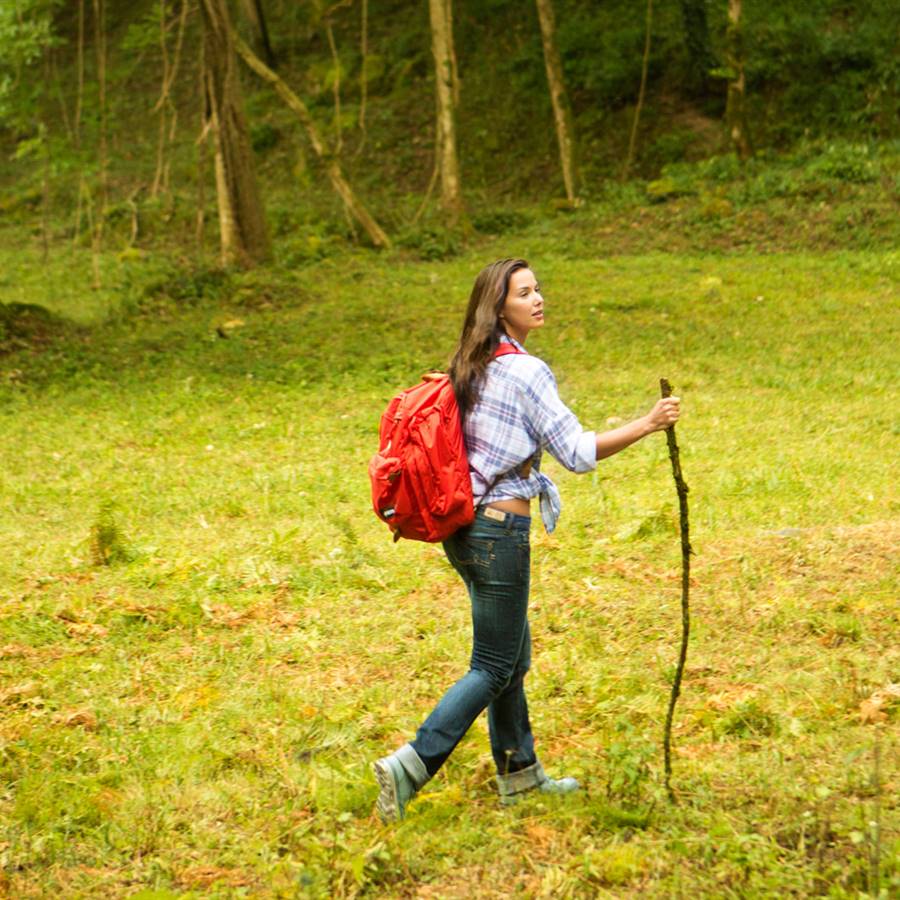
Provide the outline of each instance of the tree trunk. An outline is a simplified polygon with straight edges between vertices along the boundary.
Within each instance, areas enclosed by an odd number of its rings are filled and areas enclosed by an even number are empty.
[[[451,76],[452,80],[452,91],[454,108],[458,107],[460,103],[460,84],[459,80],[457,56],[455,48],[455,42],[453,39],[453,25],[452,0],[444,0],[445,26],[448,37]]]
[[[210,122],[215,142],[215,168],[220,226],[221,257],[223,265],[251,266],[266,259],[270,251],[264,215],[254,171],[252,153],[245,119],[226,0],[201,0],[204,36],[204,82]]]
[[[333,27],[330,20],[326,20],[325,24],[326,34],[331,52],[334,75],[332,90],[334,101],[334,119],[335,135],[334,152],[336,156],[340,156],[343,149],[341,118],[340,79],[340,60],[334,36]]]
[[[435,64],[438,126],[438,145],[436,152],[440,160],[441,188],[441,205],[450,218],[451,224],[456,224],[462,216],[463,209],[457,152],[455,123],[453,43],[449,0],[429,0],[433,56]]]
[[[200,133],[194,144],[197,150],[197,182],[195,232],[196,253],[198,260],[202,258],[203,254],[205,223],[206,186],[208,166],[209,118],[207,103],[201,109],[201,128]],[[201,97],[205,91],[205,63],[201,46],[200,74],[198,87],[201,92]]]
[[[99,227],[102,233],[102,224],[108,202],[108,116],[106,90],[107,86],[106,77],[107,52],[106,39],[106,13],[105,0],[93,0],[94,20],[94,36],[97,66],[99,124],[99,163],[101,198],[101,209],[98,217]]]
[[[621,179],[623,182],[627,180],[634,156],[638,131],[645,95],[651,43],[652,21],[652,8],[653,0],[647,0],[645,40],[642,62],[642,69],[640,87],[631,130],[626,158],[623,168]]]
[[[248,67],[273,86],[286,105],[294,111],[306,130],[315,154],[324,162],[329,179],[334,189],[343,202],[349,215],[361,225],[376,246],[387,248],[391,246],[389,238],[364,206],[358,199],[345,179],[337,158],[328,151],[306,106],[303,102],[278,75],[266,66],[235,33],[233,37],[235,48]]]
[[[554,114],[563,178],[568,203],[575,204],[578,190],[576,170],[574,133],[571,110],[565,86],[560,56],[556,40],[556,26],[552,0],[536,0],[536,4],[541,31],[546,71]]]
[[[360,48],[361,60],[360,83],[360,104],[358,121],[361,132],[360,150],[364,144],[366,139],[366,107],[368,86],[367,81],[368,33],[368,0],[361,0],[361,44]]]
[[[741,20],[742,0],[728,0],[728,24],[726,34],[726,60],[730,75],[728,86],[726,106],[726,125],[730,139],[738,156],[742,161],[751,157],[753,152],[746,121],[745,95],[744,54]]]
[[[93,284],[94,290],[101,287],[99,258],[102,248],[104,224],[108,202],[108,115],[106,95],[106,73],[107,53],[105,19],[105,0],[93,0],[94,24],[94,39],[97,62],[99,129],[98,156],[100,196],[100,205],[93,217],[92,228],[92,255],[94,279]]]
[[[695,92],[704,94],[709,84],[709,74],[718,64],[712,51],[710,42],[706,4],[708,0],[680,0],[685,41],[688,52],[690,65],[688,77],[689,86]]]
[[[277,68],[276,60],[271,46],[264,12],[262,7],[261,0],[241,0],[245,15],[253,30],[254,40],[257,46],[258,53],[272,70]]]
[[[165,0],[160,0],[160,48],[163,67],[161,93],[153,111],[159,112],[159,125],[156,168],[150,192],[150,197],[156,197],[160,191],[168,191],[170,164],[167,158],[167,153],[175,138],[177,123],[177,108],[171,97],[171,90],[178,73],[189,5],[188,0],[181,0],[181,9],[178,21],[178,29],[173,59],[169,60],[167,11]]]
[[[78,15],[77,61],[76,65],[77,75],[77,89],[74,119],[74,143],[76,148],[80,148],[80,129],[84,91],[84,58],[85,36],[85,0],[79,0]]]

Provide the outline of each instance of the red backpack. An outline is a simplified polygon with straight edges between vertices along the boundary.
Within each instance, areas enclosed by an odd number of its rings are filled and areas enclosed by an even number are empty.
[[[454,392],[448,374],[433,373],[425,376],[423,382],[396,395],[391,401],[381,419],[380,430],[380,449],[372,458],[368,466],[375,514],[391,528],[395,541],[402,538],[438,543],[474,520],[473,495],[460,418]],[[495,351],[494,357],[523,352],[510,343],[502,343]]]

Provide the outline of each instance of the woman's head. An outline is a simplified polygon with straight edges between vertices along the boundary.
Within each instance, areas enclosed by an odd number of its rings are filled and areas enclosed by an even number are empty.
[[[510,279],[515,273],[529,269],[528,264],[524,259],[507,258],[499,260],[483,268],[476,278],[470,296],[463,327],[462,339],[466,339],[467,333],[477,334],[482,340],[495,333],[497,338],[503,333],[503,324],[500,318],[509,289]]]
[[[470,296],[459,344],[450,364],[450,375],[463,417],[477,399],[478,382],[483,375],[503,334],[507,334],[522,342],[531,328],[540,326],[543,322],[542,310],[543,302],[534,276],[524,259],[509,258],[499,260],[485,267],[477,276]]]

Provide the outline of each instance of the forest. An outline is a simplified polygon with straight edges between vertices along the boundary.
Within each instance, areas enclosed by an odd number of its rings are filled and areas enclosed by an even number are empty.
[[[663,3],[471,3],[285,3],[136,3],[9,0],[0,15],[4,219],[41,227],[44,248],[66,237],[77,247],[141,249],[192,246],[196,258],[217,245],[224,265],[314,259],[349,243],[383,248],[395,244],[427,257],[450,255],[469,235],[497,233],[527,217],[520,210],[543,203],[551,216],[589,204],[698,197],[702,213],[717,221],[766,200],[841,199],[840,185],[868,185],[891,171],[899,118],[896,10],[889,0],[768,4],[691,0]]]
[[[306,0],[0,0],[0,897],[530,897],[890,898],[900,892],[900,689],[896,374],[900,360],[900,21],[895,0]],[[543,285],[546,322],[527,347],[553,369],[561,397],[586,427],[617,430],[651,408],[667,378],[684,407],[677,429],[686,494],[669,465],[675,430],[650,436],[577,477],[546,455],[543,469],[561,489],[564,513],[555,532],[531,525],[529,704],[543,767],[581,782],[573,796],[530,795],[513,807],[499,804],[487,726],[480,718],[398,823],[378,819],[372,762],[402,744],[465,667],[472,641],[467,594],[438,544],[393,540],[372,509],[367,464],[379,446],[379,420],[392,396],[451,360],[474,278],[487,262],[523,256]]]

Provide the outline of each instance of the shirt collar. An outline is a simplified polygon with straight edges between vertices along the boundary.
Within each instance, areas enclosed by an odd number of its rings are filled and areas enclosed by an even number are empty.
[[[510,336],[505,332],[500,335],[499,342],[502,343],[507,343],[511,344],[516,347],[519,351],[523,353],[527,353],[523,345],[515,339]]]

